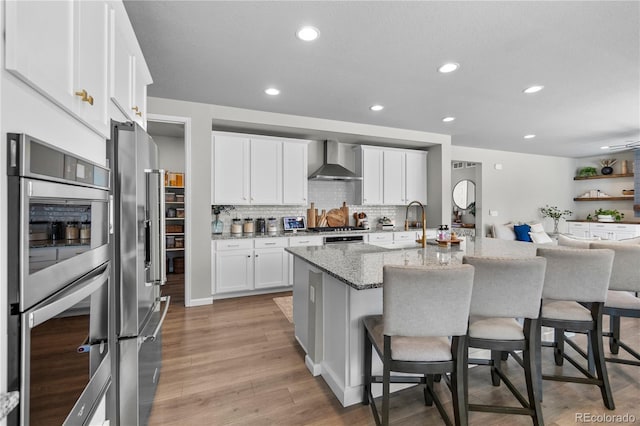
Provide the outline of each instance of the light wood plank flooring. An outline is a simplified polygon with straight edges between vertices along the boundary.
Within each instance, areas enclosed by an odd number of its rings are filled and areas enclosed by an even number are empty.
[[[172,304],[163,331],[163,356],[164,362],[150,425],[374,425],[369,406],[359,405],[342,408],[321,377],[313,378],[304,365],[304,355],[294,338],[292,326],[271,299],[288,293],[216,301],[213,305],[185,309],[182,302]],[[608,411],[602,403],[599,391],[595,386],[545,381],[543,409],[545,424],[550,425],[576,424],[576,413],[633,415],[640,424],[640,367],[608,364],[616,406],[616,411]],[[424,407],[421,389],[415,387],[392,395],[392,424],[402,425],[443,424],[435,407]],[[470,400],[477,403],[518,404],[504,387],[494,388],[490,383],[489,373],[485,366],[469,370]],[[472,412],[469,417],[471,425],[531,425],[529,417]],[[630,344],[640,347],[640,320],[623,319],[623,335]],[[506,365],[506,372],[519,387],[523,387],[522,370],[511,358]],[[572,367],[554,367],[551,349],[543,350],[543,371],[548,372],[565,369],[569,371]],[[180,284],[164,287],[164,292],[183,294]],[[450,402],[450,393],[445,389],[439,392],[445,401]]]

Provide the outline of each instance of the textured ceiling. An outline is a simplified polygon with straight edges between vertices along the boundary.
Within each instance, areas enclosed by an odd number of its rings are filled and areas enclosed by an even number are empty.
[[[599,147],[640,139],[640,3],[636,1],[517,1],[483,2],[443,1],[258,2],[244,1],[124,1],[154,80],[147,93],[152,96],[266,111],[448,134],[454,145],[574,157],[602,154]],[[317,27],[322,34],[316,42],[304,43],[293,35],[305,23]],[[446,75],[436,72],[437,67],[448,60],[462,64],[459,71]],[[522,90],[533,83],[546,86],[538,94],[524,95]],[[278,87],[282,94],[272,98],[263,92],[268,85]],[[382,112],[371,112],[368,107],[376,102],[386,106]],[[442,116],[456,116],[454,123],[442,123]],[[524,134],[537,134],[536,139],[524,140]]]

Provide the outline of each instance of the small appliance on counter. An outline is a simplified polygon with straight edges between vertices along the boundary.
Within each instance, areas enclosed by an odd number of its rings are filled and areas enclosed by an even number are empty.
[[[385,231],[388,230],[394,231],[393,230],[395,226],[395,222],[394,220],[387,217],[383,217],[378,220],[378,228]]]
[[[295,216],[293,217],[283,217],[283,228],[285,232],[295,232],[302,231],[306,230],[306,218],[302,216]]]

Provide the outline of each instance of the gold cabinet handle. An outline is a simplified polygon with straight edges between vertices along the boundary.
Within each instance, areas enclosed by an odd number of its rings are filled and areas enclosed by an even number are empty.
[[[139,111],[135,113],[137,116],[141,117],[142,116],[142,112]]]
[[[77,91],[76,90],[75,95],[81,97],[81,99],[83,102],[87,102],[91,105],[93,105],[94,101],[94,99],[92,96],[88,95],[87,91],[84,89],[80,90],[82,91]]]
[[[133,108],[132,106],[132,110],[138,112],[139,110],[138,106],[134,106]]]

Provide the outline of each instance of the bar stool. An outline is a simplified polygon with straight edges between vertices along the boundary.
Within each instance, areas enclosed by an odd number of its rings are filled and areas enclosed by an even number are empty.
[[[540,325],[554,328],[554,342],[542,342],[542,347],[553,347],[555,364],[561,366],[565,358],[586,377],[577,377],[562,375],[542,375],[541,379],[597,385],[600,389],[604,404],[609,409],[614,410],[615,406],[608,378],[604,357],[602,338],[602,315],[613,264],[614,251],[606,249],[579,249],[537,248],[537,255],[547,258],[547,266],[544,283]],[[587,334],[596,372],[596,377],[564,352],[565,342],[586,358],[589,357],[571,340],[566,338],[565,331]],[[586,308],[581,304],[590,304],[590,309]]]
[[[370,404],[376,425],[389,425],[389,405],[390,383],[418,383],[426,385],[424,390],[425,404],[430,406],[433,401],[446,424],[452,423],[433,389],[434,375],[452,373],[449,383],[452,394],[455,425],[468,425],[466,375],[466,365],[467,355],[466,334],[474,271],[468,264],[448,267],[412,267],[384,266],[383,271],[383,315],[368,316],[363,319],[364,331],[364,376],[363,405]],[[382,383],[382,414],[378,412],[371,389],[371,383]],[[383,362],[383,377],[372,375],[372,346]],[[424,376],[409,376],[391,375],[391,372],[418,373]]]
[[[603,310],[603,315],[610,315],[610,332],[603,332],[603,336],[609,337],[609,346],[611,354],[618,354],[621,347],[638,361],[615,358],[604,358],[609,362],[640,366],[640,354],[620,340],[620,317],[640,318],[640,299],[636,296],[640,290],[640,245],[636,245],[616,243],[596,242],[589,246],[593,249],[612,249],[615,253],[607,298]]]
[[[492,360],[469,359],[469,364],[490,365],[493,385],[498,387],[501,379],[523,407],[510,407],[490,405],[469,404],[469,410],[531,416],[534,425],[544,425],[540,401],[539,377],[540,373],[540,355],[538,319],[546,265],[546,259],[540,257],[516,259],[465,256],[462,263],[472,265],[475,269],[468,333],[468,346],[471,347],[491,350]],[[508,352],[524,369],[528,399],[523,396],[501,370],[501,356]],[[524,318],[524,325],[520,324],[515,318]],[[515,351],[522,350],[522,359]]]

